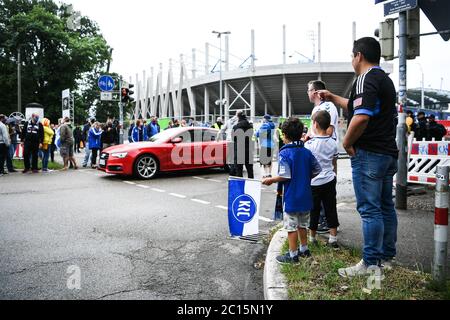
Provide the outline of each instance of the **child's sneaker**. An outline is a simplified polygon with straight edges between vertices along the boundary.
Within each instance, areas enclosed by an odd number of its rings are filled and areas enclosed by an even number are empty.
[[[291,264],[298,263],[299,261],[299,259],[298,255],[291,257],[289,252],[288,252],[284,255],[278,256],[276,257],[276,261],[280,264]]]
[[[327,247],[337,250],[340,249],[339,245],[337,241],[333,241],[335,242],[327,242]]]
[[[298,256],[301,258],[307,258],[311,257],[311,253],[309,249],[305,250],[307,251],[302,252],[299,250],[298,252]]]

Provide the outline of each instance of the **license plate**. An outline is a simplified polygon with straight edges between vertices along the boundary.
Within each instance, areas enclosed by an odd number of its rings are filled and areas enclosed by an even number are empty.
[[[106,164],[106,160],[104,159],[100,159],[99,163],[100,165],[105,166]]]

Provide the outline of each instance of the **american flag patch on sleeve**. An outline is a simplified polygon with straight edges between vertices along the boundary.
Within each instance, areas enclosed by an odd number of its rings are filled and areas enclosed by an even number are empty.
[[[362,97],[359,98],[354,100],[353,102],[353,106],[354,108],[358,107],[362,105]]]

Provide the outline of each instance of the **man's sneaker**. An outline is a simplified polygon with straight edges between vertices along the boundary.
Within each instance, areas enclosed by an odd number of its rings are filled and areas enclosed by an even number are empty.
[[[381,262],[381,267],[385,270],[392,270],[392,268],[396,266],[396,260],[394,256],[393,258],[389,259],[382,259]]]
[[[354,266],[343,268],[338,269],[338,272],[340,276],[346,278],[351,277],[371,274],[370,269],[370,267],[367,267],[364,261],[365,260],[359,260],[361,261]]]
[[[338,249],[340,249],[339,245],[337,241],[333,241],[335,242],[327,242],[327,247],[337,250]]]
[[[297,254],[297,256],[291,257],[289,252],[288,251],[285,255],[281,255],[276,257],[276,261],[280,264],[292,264],[297,263],[299,262],[299,258]]]
[[[87,167],[87,164],[83,164],[82,167],[85,168]]]
[[[311,257],[311,253],[309,249],[305,250],[307,251],[302,252],[299,250],[298,252],[298,256],[301,258],[307,258]]]
[[[324,234],[329,232],[329,229],[326,223],[323,223],[319,225],[317,231],[315,231],[319,234]]]
[[[21,172],[24,174],[28,173],[30,170],[31,169],[25,169]]]

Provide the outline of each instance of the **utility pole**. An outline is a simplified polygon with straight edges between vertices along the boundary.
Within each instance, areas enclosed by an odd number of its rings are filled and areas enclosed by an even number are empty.
[[[119,123],[120,127],[119,138],[119,144],[123,144],[123,138],[124,132],[123,127],[124,123],[123,118],[123,113],[122,94],[122,76],[120,76],[119,79]]]
[[[21,112],[22,99],[21,94],[21,48],[20,45],[18,49],[17,60],[17,109],[20,114]]]
[[[398,165],[398,171],[396,179],[396,184],[395,205],[397,209],[407,210],[407,176],[408,172],[407,145],[407,140],[406,136],[407,132],[406,123],[406,117],[403,109],[406,105],[407,101],[407,42],[408,41],[407,34],[407,13],[405,11],[399,13],[399,90],[399,103],[400,105],[398,117],[397,134],[397,146],[399,150]]]
[[[219,95],[220,95],[219,99],[220,111],[220,116],[222,119],[224,115],[223,104],[223,93],[222,74],[222,42],[221,37],[223,34],[227,35],[231,33],[231,32],[228,31],[224,32],[212,31],[212,33],[216,34],[220,41],[220,56],[219,67],[220,79],[219,83],[220,87],[220,91]]]

